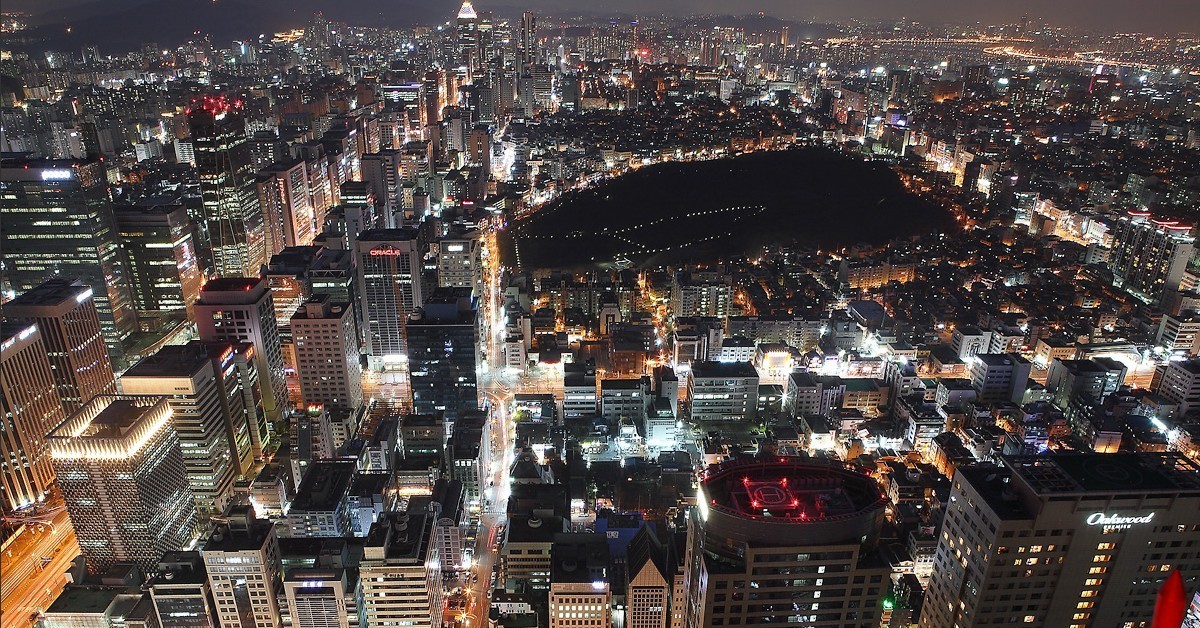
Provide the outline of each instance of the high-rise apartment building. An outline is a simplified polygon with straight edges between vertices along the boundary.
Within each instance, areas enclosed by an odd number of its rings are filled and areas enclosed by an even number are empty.
[[[126,267],[133,298],[139,317],[158,317],[190,313],[192,304],[198,299],[203,273],[193,237],[193,229],[185,207],[179,204],[125,206],[116,208],[114,213],[126,263]]]
[[[731,279],[716,272],[702,272],[698,273],[678,273],[674,278],[671,295],[671,311],[675,317],[691,317],[706,316],[725,317],[733,314],[732,301],[733,291]]]
[[[4,321],[0,324],[0,438],[0,512],[11,513],[41,501],[49,491],[54,479],[54,471],[46,436],[66,418],[59,400],[46,349],[35,323]]]
[[[407,357],[407,349],[405,325],[409,314],[425,303],[425,292],[422,270],[422,247],[415,228],[399,229],[375,229],[362,232],[357,243],[358,296],[368,363],[373,370],[381,371],[401,364]]]
[[[363,402],[361,357],[359,350],[353,306],[347,302],[335,302],[327,295],[316,295],[305,304],[290,318],[297,372],[303,401],[306,405],[319,404],[329,407],[358,408]]]
[[[5,319],[31,322],[37,325],[47,352],[58,395],[66,415],[70,415],[94,396],[117,392],[113,370],[92,288],[80,282],[63,279],[52,279],[27,291],[3,306]]]
[[[878,543],[888,500],[874,479],[864,471],[837,462],[793,458],[741,459],[710,469],[700,487],[696,506],[690,514],[687,555],[685,627],[694,628],[775,622],[816,627],[828,626],[865,628],[877,626],[889,590],[891,570],[878,554]]]
[[[165,396],[172,408],[172,422],[179,437],[188,474],[197,507],[203,515],[217,515],[224,511],[232,495],[234,482],[243,468],[248,470],[252,451],[240,381],[232,362],[232,346],[225,365],[216,364],[200,341],[194,341],[186,345],[168,345],[131,367],[121,378],[121,389],[128,394]]]
[[[263,396],[263,405],[269,419],[278,419],[286,410],[288,402],[281,345],[273,303],[265,280],[254,278],[241,278],[231,277],[211,280],[203,287],[200,300],[194,306],[197,329],[200,339],[206,342],[248,343],[253,345]]]
[[[57,480],[89,572],[98,575],[117,563],[135,563],[145,572],[153,571],[163,554],[184,549],[194,540],[199,520],[176,430],[171,422],[171,408],[165,398],[123,395],[97,395],[48,434]]]
[[[231,101],[224,97],[207,96],[189,108],[187,116],[192,138],[204,209],[204,221],[197,226],[206,249],[212,258],[211,267],[216,274],[227,277],[251,277],[257,275],[261,266],[266,263],[266,236],[256,188],[251,153],[240,101]]]
[[[1000,466],[960,467],[955,475],[934,562],[934,576],[927,590],[919,625],[923,628],[1017,625],[1038,627],[1149,626],[1157,594],[1171,570],[1180,570],[1190,591],[1200,584],[1200,565],[1195,561],[1200,544],[1200,466],[1180,454],[1152,453],[1084,454],[1002,457]]]
[[[252,506],[244,505],[231,508],[226,517],[208,536],[201,549],[219,623],[222,628],[277,628],[283,624],[277,598],[281,591],[282,565],[279,544],[274,525],[269,521],[255,518]]]
[[[1196,238],[1191,234],[1192,227],[1174,220],[1154,219],[1149,212],[1131,211],[1112,222],[1111,231],[1114,243],[1110,260],[1115,284],[1149,303],[1160,305],[1178,289],[1187,266],[1192,257]]]
[[[137,317],[129,286],[103,162],[99,161],[36,161],[4,159],[0,164],[0,217],[4,232],[4,250],[0,252],[0,268],[10,288],[18,294],[32,290],[49,279],[62,277],[76,278],[91,289],[106,343],[114,361],[123,366],[123,343],[137,328]],[[43,327],[44,341],[51,345],[49,331]]]
[[[414,412],[421,414],[444,412],[451,421],[465,412],[477,409],[480,404],[476,379],[479,360],[479,344],[476,307],[468,288],[441,288],[434,291],[421,308],[409,318],[407,327],[408,333],[410,385],[412,391]]]

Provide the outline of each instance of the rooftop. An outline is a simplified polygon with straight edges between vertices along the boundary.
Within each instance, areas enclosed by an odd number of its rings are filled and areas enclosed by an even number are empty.
[[[314,461],[310,465],[301,482],[291,508],[292,512],[325,512],[335,510],[337,506],[348,494],[356,472],[356,463],[352,461]]]
[[[765,459],[743,459],[724,464],[710,471],[701,484],[708,506],[747,518],[781,521],[791,520],[797,523],[834,520],[881,507],[887,499],[880,491],[874,479],[860,470],[833,462],[786,457]]]
[[[724,377],[753,378],[758,377],[758,372],[750,362],[722,362],[706,361],[693,365],[692,374],[694,378],[720,378]]]
[[[1169,493],[1200,491],[1200,465],[1177,453],[1157,453],[1140,452],[1136,453],[1101,454],[1085,453],[1052,455],[1003,457],[1003,462],[1012,472],[1015,479],[1022,481],[1036,494],[1139,493]]]

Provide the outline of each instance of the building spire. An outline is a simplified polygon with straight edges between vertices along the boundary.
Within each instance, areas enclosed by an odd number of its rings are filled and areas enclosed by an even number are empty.
[[[472,20],[477,19],[477,14],[469,0],[464,0],[464,1],[459,10],[457,16],[458,19],[467,19]]]

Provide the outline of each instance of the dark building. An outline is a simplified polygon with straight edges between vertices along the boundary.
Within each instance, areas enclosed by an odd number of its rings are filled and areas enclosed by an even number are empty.
[[[421,414],[431,414],[442,410],[451,421],[464,412],[477,409],[479,405],[476,370],[479,359],[476,320],[477,311],[468,288],[441,288],[434,291],[423,307],[410,317],[407,327],[411,384],[414,412]]]
[[[137,317],[129,286],[125,262],[120,245],[103,162],[96,161],[4,159],[0,164],[0,221],[3,225],[4,244],[0,256],[0,272],[4,291],[10,295],[23,293],[54,277],[78,277],[92,291],[107,345],[114,362],[123,364],[122,342],[137,329]]]

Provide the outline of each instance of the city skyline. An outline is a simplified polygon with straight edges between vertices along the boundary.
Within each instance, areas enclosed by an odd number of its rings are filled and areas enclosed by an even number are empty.
[[[953,4],[943,1],[692,2],[364,3],[119,0],[103,4],[49,0],[37,18],[5,12],[0,29],[0,628],[389,628],[700,628],[770,624],[826,628],[1200,628],[1200,35],[1200,7],[1172,3]],[[1129,31],[1168,27],[1169,37]]]

